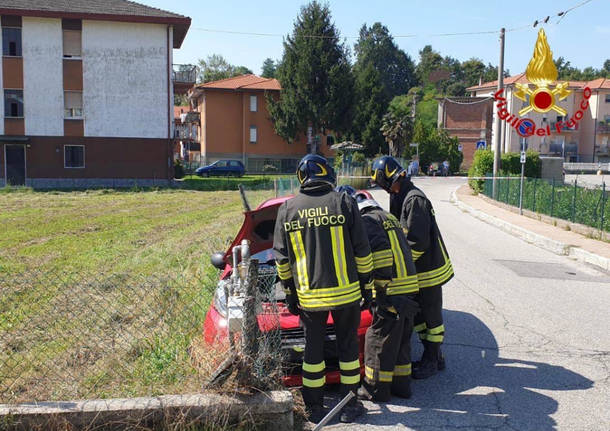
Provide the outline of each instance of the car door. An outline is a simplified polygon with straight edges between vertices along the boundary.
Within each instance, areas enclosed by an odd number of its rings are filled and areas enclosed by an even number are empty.
[[[223,160],[219,161],[214,164],[213,175],[227,175],[227,161]]]

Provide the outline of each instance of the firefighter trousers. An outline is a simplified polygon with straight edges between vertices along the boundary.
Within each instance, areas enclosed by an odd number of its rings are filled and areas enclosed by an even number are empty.
[[[378,305],[374,310],[372,325],[368,328],[365,338],[365,380],[367,391],[380,400],[389,398],[391,392],[402,393],[410,391],[411,362],[410,339],[413,327],[413,316],[401,311],[397,314],[385,309],[380,309]]]
[[[307,311],[301,310],[300,319],[304,327],[305,337],[305,349],[302,369],[303,383],[302,395],[306,406],[323,405],[325,378],[324,345],[325,341],[328,315],[329,311]],[[333,319],[336,337],[336,342],[339,359],[341,389],[341,395],[345,396],[350,391],[356,392],[360,382],[359,339],[357,331],[360,324],[360,307],[358,301],[345,307],[330,311]],[[351,403],[356,402],[354,397]]]
[[[414,328],[425,347],[424,356],[429,355],[438,355],[440,345],[444,339],[444,329],[442,311],[442,286],[428,287],[420,289],[415,299],[418,303],[420,307],[420,311],[415,317],[414,324]],[[431,357],[427,359],[438,360],[438,357]]]

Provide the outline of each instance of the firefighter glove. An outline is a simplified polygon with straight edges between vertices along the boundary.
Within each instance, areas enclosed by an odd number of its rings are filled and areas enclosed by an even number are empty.
[[[286,306],[289,312],[294,315],[298,316],[300,313],[300,306],[293,279],[283,281],[283,285],[286,296],[286,301],[285,299]]]
[[[298,298],[296,295],[291,294],[286,296],[286,305],[289,312],[294,315],[297,316],[300,314],[300,310]]]

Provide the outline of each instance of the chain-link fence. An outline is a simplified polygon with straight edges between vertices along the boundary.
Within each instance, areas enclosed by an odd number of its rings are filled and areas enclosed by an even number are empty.
[[[609,190],[604,182],[601,186],[589,185],[585,187],[579,186],[578,180],[567,184],[561,181],[549,180],[537,178],[525,178],[523,186],[522,207],[535,212],[582,224],[604,231],[610,231],[610,215]],[[506,177],[497,179],[497,200],[513,206],[519,206],[521,190],[520,183],[520,177]],[[483,193],[493,199],[493,182],[492,178],[486,178],[483,185]]]
[[[223,313],[221,287],[232,281],[219,282],[218,274],[147,276],[123,273],[90,273],[50,270],[45,272],[33,270],[19,273],[0,272],[0,403],[10,404],[48,400],[130,397],[199,392],[207,385],[229,350],[242,359],[240,381],[259,388],[274,388],[281,384],[281,356],[277,288],[275,268],[271,265],[257,265],[259,273],[248,280],[250,296],[235,296]],[[254,344],[243,343],[242,333],[257,334]],[[244,286],[243,282],[238,276],[237,285]]]

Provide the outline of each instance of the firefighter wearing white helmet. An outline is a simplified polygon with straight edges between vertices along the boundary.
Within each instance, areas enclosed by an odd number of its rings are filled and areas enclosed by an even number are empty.
[[[389,401],[392,395],[404,398],[411,397],[411,365],[410,342],[413,326],[413,320],[418,310],[417,304],[413,299],[418,290],[417,276],[409,245],[398,220],[391,214],[382,210],[375,200],[356,194],[359,210],[362,216],[373,255],[373,276],[374,292],[373,321],[365,335],[365,376],[362,386],[358,392],[358,398],[383,402]]]

